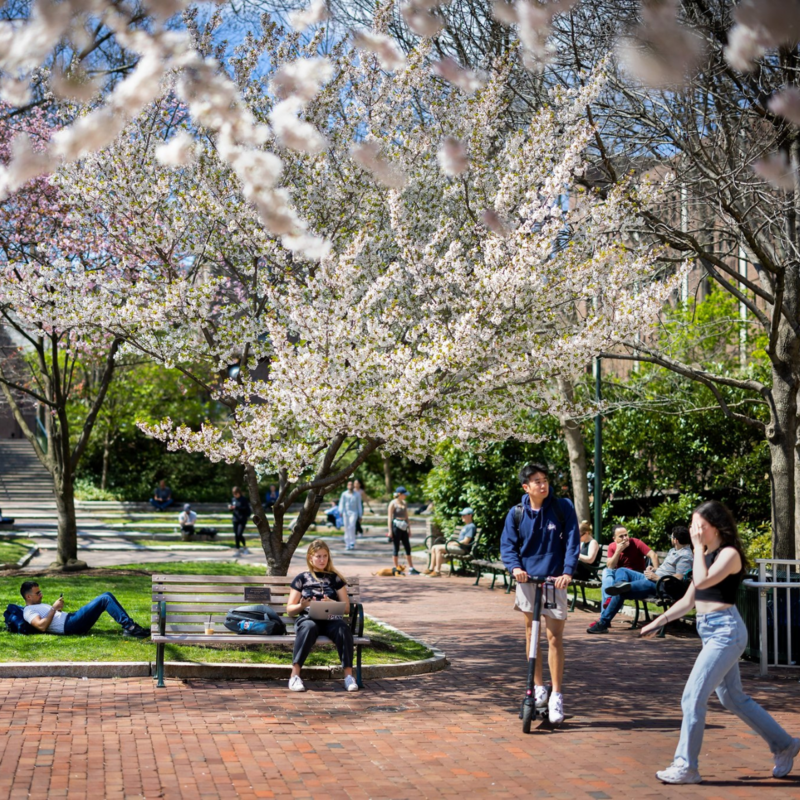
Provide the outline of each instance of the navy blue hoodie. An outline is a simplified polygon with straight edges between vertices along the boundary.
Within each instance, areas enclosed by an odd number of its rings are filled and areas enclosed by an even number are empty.
[[[515,522],[515,507],[509,511],[501,538],[501,559],[510,573],[516,568],[524,569],[529,575],[537,577],[558,577],[564,574],[573,575],[577,564],[580,546],[580,539],[577,516],[572,502],[565,498],[553,499],[552,489],[538,512],[533,512],[527,494],[522,497],[523,514],[518,531]],[[561,525],[554,507],[555,501],[558,505],[564,521]]]

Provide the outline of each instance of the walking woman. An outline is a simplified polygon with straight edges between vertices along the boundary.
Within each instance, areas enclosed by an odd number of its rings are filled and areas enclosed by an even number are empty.
[[[395,489],[394,496],[388,507],[388,532],[393,545],[393,561],[395,568],[399,567],[399,552],[401,543],[404,548],[409,569],[409,574],[414,575],[420,574],[413,566],[410,543],[410,521],[406,499],[407,493],[405,488],[401,486]]]
[[[680,739],[672,765],[655,774],[663,783],[692,784],[702,780],[698,770],[698,758],[702,744],[708,700],[714,689],[724,708],[738,716],[767,742],[774,757],[773,777],[787,776],[800,749],[800,739],[793,738],[757,703],[743,692],[738,664],[747,642],[747,630],[735,605],[738,587],[746,572],[747,562],[734,520],[729,510],[716,500],[702,503],[694,512],[690,534],[693,548],[693,582],[682,599],[641,630],[641,636],[654,635],[659,628],[697,607],[697,629],[702,641],[702,648],[685,687],[682,699],[683,718]]]
[[[295,639],[289,690],[297,692],[306,691],[300,675],[301,669],[319,635],[325,635],[335,643],[344,672],[344,687],[349,692],[358,691],[358,685],[352,673],[354,645],[352,632],[346,621],[341,619],[331,619],[326,621],[312,620],[308,614],[308,608],[314,601],[337,600],[349,604],[346,579],[334,566],[328,546],[324,541],[315,540],[308,547],[306,557],[308,570],[295,577],[290,584],[291,588],[287,603],[287,614],[298,617],[295,627]]]

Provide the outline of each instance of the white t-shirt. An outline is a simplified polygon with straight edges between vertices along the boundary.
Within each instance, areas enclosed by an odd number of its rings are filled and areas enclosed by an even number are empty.
[[[52,607],[50,604],[37,604],[23,607],[23,614],[24,618],[28,623],[32,623],[33,619],[38,615],[43,619],[48,615]],[[64,634],[64,628],[67,614],[61,611],[56,611],[52,620],[46,632],[56,634]]]
[[[187,512],[185,510],[179,514],[179,524],[184,525],[194,525],[197,518],[197,513],[191,510]]]

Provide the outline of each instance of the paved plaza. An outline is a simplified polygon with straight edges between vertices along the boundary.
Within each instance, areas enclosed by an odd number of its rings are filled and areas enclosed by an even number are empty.
[[[448,670],[433,675],[371,682],[359,695],[346,694],[339,683],[310,683],[306,694],[290,694],[283,683],[168,681],[168,689],[157,691],[150,679],[22,679],[0,681],[0,797],[17,798],[413,798],[459,796],[566,798],[800,798],[800,776],[780,781],[770,778],[771,758],[763,742],[712,700],[701,763],[704,785],[668,788],[655,780],[653,772],[669,764],[678,736],[681,692],[699,643],[690,635],[641,642],[622,620],[608,636],[587,637],[583,630],[595,616],[578,611],[568,621],[566,712],[574,715],[560,731],[523,736],[517,716],[525,674],[521,619],[501,588],[474,587],[470,578],[377,578],[369,574],[378,565],[354,559],[345,570],[362,576],[369,613],[444,649],[452,663]],[[794,734],[800,732],[797,674],[759,680],[753,665],[744,666],[746,687]]]

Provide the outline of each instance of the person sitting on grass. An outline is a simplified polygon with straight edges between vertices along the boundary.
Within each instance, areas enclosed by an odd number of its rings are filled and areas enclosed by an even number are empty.
[[[441,577],[441,570],[445,559],[448,554],[459,555],[465,555],[469,553],[477,530],[475,523],[473,522],[474,512],[470,506],[462,510],[461,515],[463,526],[457,540],[452,539],[445,543],[433,545],[431,549],[431,569],[423,571],[431,577]]]
[[[348,604],[345,616],[349,613],[349,602],[346,579],[334,566],[328,545],[323,540],[315,540],[309,545],[306,555],[308,570],[295,577],[290,584],[291,588],[287,603],[287,614],[298,618],[295,627],[295,639],[289,690],[297,692],[306,691],[300,675],[301,669],[319,635],[325,635],[335,643],[344,671],[344,687],[349,692],[358,691],[358,685],[352,674],[354,643],[351,629],[345,619],[314,620],[310,618],[308,609],[312,602],[337,600]]]
[[[166,480],[162,479],[154,492],[154,496],[149,500],[150,504],[158,511],[163,511],[170,507],[173,503],[172,493],[171,489],[167,485]]]
[[[141,639],[150,637],[150,631],[135,623],[116,599],[110,592],[103,593],[78,610],[70,613],[63,613],[64,601],[62,595],[51,605],[42,602],[42,592],[38,583],[31,581],[22,582],[20,592],[26,604],[23,610],[24,619],[39,632],[61,635],[82,635],[88,633],[98,620],[104,610],[123,627],[123,636]]]

